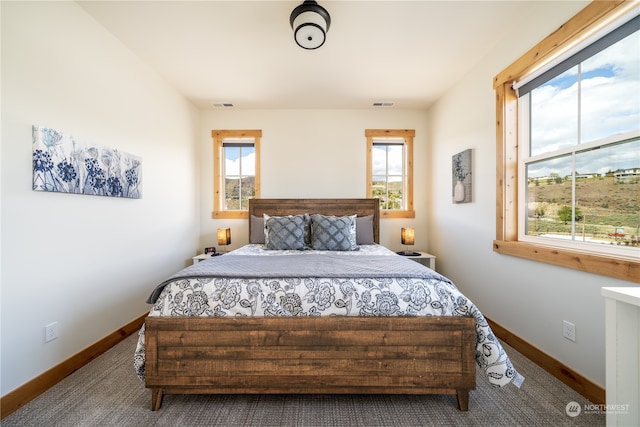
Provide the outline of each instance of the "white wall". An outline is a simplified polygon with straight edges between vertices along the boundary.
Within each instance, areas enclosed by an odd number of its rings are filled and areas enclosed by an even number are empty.
[[[143,302],[157,282],[188,264],[198,245],[199,186],[197,154],[199,112],[92,19],[74,2],[2,2],[2,28],[1,263],[1,396],[5,394],[95,342],[144,313],[149,307]],[[143,198],[138,200],[31,191],[31,128],[33,124],[54,128],[99,145],[107,145],[142,157]],[[59,338],[45,344],[43,326],[55,320],[59,325]]]
[[[429,110],[429,138],[431,166],[429,181],[433,183],[428,215],[429,245],[437,256],[438,270],[451,278],[485,315],[601,386],[605,386],[604,319],[604,301],[600,294],[601,286],[635,286],[631,283],[496,253],[492,251],[492,242],[495,237],[495,170],[495,101],[492,78],[585,6],[587,2],[533,2],[526,20],[520,20],[507,30],[505,40],[471,72]],[[468,148],[473,148],[473,204],[451,204],[451,155]],[[562,320],[568,320],[576,325],[576,343],[562,337]]]
[[[415,129],[414,148],[414,206],[416,213],[416,219],[388,219],[381,222],[381,243],[395,250],[404,249],[400,243],[400,227],[416,227],[416,250],[428,250],[426,221],[428,184],[427,179],[428,170],[426,112],[419,110],[367,110],[217,110],[203,113],[201,124],[201,166],[203,179],[201,189],[201,226],[200,247],[216,246],[215,233],[217,227],[231,227],[232,243],[229,250],[248,243],[248,222],[239,220],[212,220],[213,202],[213,144],[210,132],[215,129],[261,129],[261,197],[268,198],[357,198],[366,197],[366,139],[364,133],[366,128],[385,129]]]

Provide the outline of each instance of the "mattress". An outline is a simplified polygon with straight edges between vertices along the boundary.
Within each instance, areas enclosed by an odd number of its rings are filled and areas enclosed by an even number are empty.
[[[159,284],[147,300],[154,305],[148,316],[216,317],[309,316],[472,316],[476,323],[476,362],[490,384],[499,387],[512,383],[519,388],[524,379],[514,368],[508,356],[477,307],[459,291],[452,281],[421,264],[399,255],[380,245],[360,245],[356,251],[268,250],[261,244],[249,244],[219,257],[213,257],[186,268]],[[143,325],[140,331],[134,358],[135,372],[142,381],[145,376],[145,330]]]

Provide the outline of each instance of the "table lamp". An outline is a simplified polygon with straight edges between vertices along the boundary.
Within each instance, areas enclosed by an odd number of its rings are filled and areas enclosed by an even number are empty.
[[[230,228],[218,228],[217,231],[218,245],[223,246],[223,251],[221,252],[224,252],[224,246],[229,245],[231,242],[231,235]]]
[[[420,253],[411,251],[409,251],[408,245],[415,245],[415,228],[401,228],[401,243],[406,245],[406,251],[396,252],[400,255],[407,256],[420,256]]]

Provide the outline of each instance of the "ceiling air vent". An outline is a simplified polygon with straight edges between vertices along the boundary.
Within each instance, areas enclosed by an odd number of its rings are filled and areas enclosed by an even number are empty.
[[[231,108],[235,106],[231,103],[214,103],[213,106],[217,108]]]
[[[394,104],[394,102],[374,102],[373,105],[373,107],[392,107]]]

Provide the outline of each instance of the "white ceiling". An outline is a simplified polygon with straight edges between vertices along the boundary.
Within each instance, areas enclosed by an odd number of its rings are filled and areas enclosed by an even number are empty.
[[[325,44],[317,50],[304,50],[295,44],[289,21],[290,12],[303,1],[109,1],[77,1],[90,15],[199,108],[212,110],[215,103],[234,103],[234,108],[275,109],[304,108],[335,109],[370,108],[374,102],[395,102],[394,108],[427,108],[481,60],[505,33],[507,24],[514,21],[529,6],[526,1],[375,1],[319,0],[319,4],[327,9],[331,16],[331,24]]]

